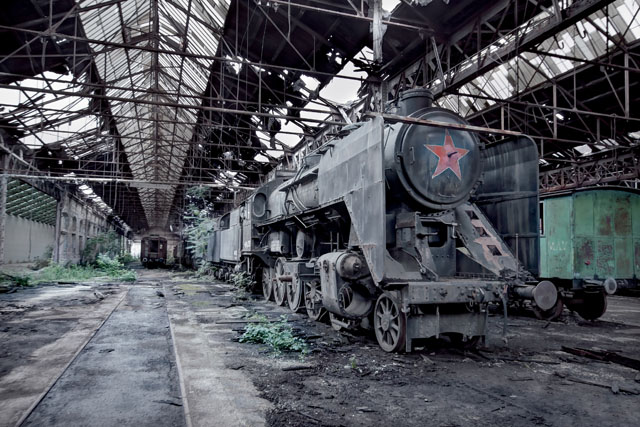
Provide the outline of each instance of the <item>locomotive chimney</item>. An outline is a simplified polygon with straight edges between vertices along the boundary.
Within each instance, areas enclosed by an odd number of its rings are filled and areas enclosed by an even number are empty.
[[[432,106],[433,98],[433,94],[429,89],[421,88],[412,89],[401,92],[397,101],[397,114],[403,116],[408,116],[423,108],[428,108]]]

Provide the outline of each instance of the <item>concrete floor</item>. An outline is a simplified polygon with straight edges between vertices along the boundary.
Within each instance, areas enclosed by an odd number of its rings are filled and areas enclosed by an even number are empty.
[[[157,295],[157,286],[134,285],[126,291],[126,295],[88,344],[59,379],[23,424],[31,426],[54,425],[68,426],[75,425],[102,426],[114,426],[118,425],[181,426],[185,425],[180,388],[164,299]]]
[[[498,334],[502,323],[498,317],[491,321],[492,336],[487,343],[491,362],[475,363],[478,355],[456,355],[445,350],[424,350],[424,354],[384,355],[370,336],[335,333],[330,327],[271,304],[237,295],[227,284],[207,283],[161,270],[144,270],[135,284],[88,284],[39,286],[0,296],[0,426],[47,425],[259,426],[264,425],[422,425],[428,418],[436,425],[491,425],[495,423],[526,425],[639,425],[638,395],[613,394],[609,389],[566,381],[556,374],[576,375],[597,382],[637,387],[639,378],[634,371],[614,364],[591,363],[553,350],[563,345],[614,348],[631,357],[638,357],[640,330],[640,299],[611,297],[608,311],[600,323],[585,324],[567,313],[563,322],[546,323],[525,317],[510,318],[509,346],[504,346]],[[236,343],[243,316],[255,312],[274,318],[289,313],[292,324],[308,336],[318,338],[305,362],[315,367],[312,371],[288,372],[284,367],[301,364],[297,356],[273,358],[259,346]],[[523,357],[528,360],[547,360],[542,364],[504,361]],[[470,418],[469,410],[487,412]],[[358,369],[347,369],[357,360]],[[520,394],[529,398],[513,401]]]
[[[250,426],[263,425],[270,404],[259,397],[250,379],[241,372],[224,368],[230,342],[210,329],[210,325],[185,307],[171,292],[172,274],[162,270],[142,270],[135,285],[92,283],[69,285],[44,285],[20,290],[11,294],[0,294],[0,339],[3,344],[0,356],[0,426],[28,425],[153,426]],[[179,279],[180,292],[192,293],[193,284]]]

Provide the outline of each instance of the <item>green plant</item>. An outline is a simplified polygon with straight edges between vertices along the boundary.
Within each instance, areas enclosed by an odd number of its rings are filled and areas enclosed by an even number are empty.
[[[351,368],[355,370],[357,367],[355,356],[352,356],[349,360]]]
[[[119,255],[117,258],[120,263],[125,264],[136,262],[138,259],[129,253],[126,253]]]
[[[74,265],[64,266],[53,263],[33,274],[28,278],[34,283],[57,281],[83,281],[98,277],[108,277],[115,280],[122,281],[136,281],[136,275],[134,271],[124,268],[119,261],[111,258],[106,254],[99,255],[95,265],[90,266]]]
[[[108,272],[117,271],[123,269],[123,265],[117,258],[113,258],[106,254],[98,254],[95,264],[97,268],[103,271]]]
[[[217,268],[213,266],[205,260],[201,260],[200,264],[197,270],[196,271],[196,277],[205,277],[205,278],[213,275],[213,274],[217,269]]]
[[[6,282],[12,283],[16,286],[25,287],[30,285],[31,279],[28,275],[22,276],[24,275],[12,275],[2,272],[0,272],[0,277],[4,277]]]
[[[38,257],[35,258],[33,267],[31,267],[35,270],[38,270],[48,266],[51,262],[53,253],[53,248],[51,245],[47,246],[43,255],[42,258]]]
[[[304,340],[293,335],[293,329],[288,323],[286,316],[282,315],[279,321],[275,322],[270,322],[264,315],[256,315],[251,318],[258,321],[246,325],[244,333],[238,341],[242,342],[266,344],[274,354],[279,355],[284,351],[301,352],[303,355],[308,353],[308,346]]]
[[[231,277],[231,281],[234,287],[246,291],[251,291],[256,283],[251,279],[251,275],[245,272],[235,272],[237,273],[232,273]]]
[[[137,279],[137,277],[134,271],[130,270],[123,270],[119,275],[119,279],[120,281],[133,282]]]
[[[194,261],[204,260],[206,253],[209,238],[215,222],[211,215],[213,211],[213,204],[210,200],[213,196],[210,188],[202,187],[188,187],[186,196],[187,202],[185,210],[183,213],[183,235],[187,243],[186,247],[193,255]]]
[[[77,281],[86,280],[103,274],[102,272],[98,272],[91,267],[71,265],[66,267],[59,264],[54,263],[49,266],[44,268],[33,275],[33,279],[36,283],[40,282],[59,281],[63,280],[66,281]]]
[[[121,252],[119,237],[115,231],[109,230],[108,232],[102,233],[88,239],[82,254],[82,264],[91,264],[95,262],[99,254],[106,254],[113,258],[118,256]]]

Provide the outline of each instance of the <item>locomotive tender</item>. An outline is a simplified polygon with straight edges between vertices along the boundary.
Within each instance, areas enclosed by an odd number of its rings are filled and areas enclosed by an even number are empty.
[[[222,266],[221,275],[227,276],[233,268],[254,274],[266,297],[297,311],[303,308],[316,321],[327,312],[335,329],[360,326],[374,329],[378,344],[386,351],[411,351],[415,340],[446,335],[453,340],[472,344],[485,336],[489,303],[504,303],[511,296],[533,299],[541,310],[551,309],[557,302],[557,290],[551,282],[536,283],[530,271],[537,269],[538,234],[537,151],[531,139],[522,136],[485,149],[475,134],[459,127],[467,123],[452,111],[431,107],[432,94],[423,88],[404,92],[391,106],[398,115],[447,123],[452,127],[384,122],[380,116],[345,128],[340,136],[307,155],[296,172],[280,171],[240,206],[218,219],[209,241],[207,260]],[[487,211],[502,227],[498,231],[478,205],[470,200],[472,196],[488,207]],[[521,264],[500,234],[517,237],[512,243],[525,263]]]

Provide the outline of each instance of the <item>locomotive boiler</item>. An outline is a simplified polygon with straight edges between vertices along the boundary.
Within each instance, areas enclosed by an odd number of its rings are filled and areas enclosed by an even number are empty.
[[[423,88],[404,92],[389,108],[398,115],[427,120],[437,126],[403,122],[385,123],[380,116],[346,127],[339,136],[304,157],[298,170],[292,172],[280,171],[240,207],[228,214],[230,221],[221,219],[212,237],[211,261],[236,265],[255,275],[265,297],[294,310],[304,309],[316,321],[327,313],[334,328],[372,327],[380,347],[386,351],[410,351],[418,340],[446,335],[453,341],[472,344],[486,335],[489,303],[505,304],[509,297],[529,298],[543,311],[555,306],[558,292],[552,282],[534,282],[537,241],[537,151],[531,139],[522,136],[484,148],[476,134],[465,129],[466,122],[453,112],[431,106],[432,94]],[[511,242],[523,263],[505,241],[514,234],[522,237]],[[231,253],[224,259],[219,258],[221,249]],[[535,179],[533,186],[521,176]]]

